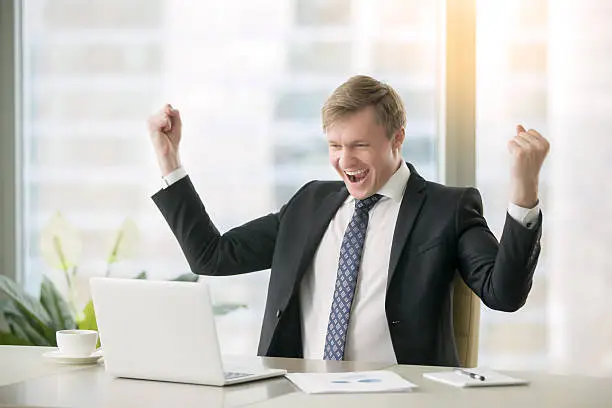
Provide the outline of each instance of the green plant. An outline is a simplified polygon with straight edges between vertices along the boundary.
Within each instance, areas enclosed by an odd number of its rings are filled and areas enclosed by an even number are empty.
[[[81,320],[75,321],[65,300],[48,277],[43,277],[39,299],[28,294],[15,282],[4,275],[0,275],[0,292],[8,298],[0,300],[0,313],[6,321],[9,327],[9,331],[0,331],[0,344],[48,346],[56,346],[55,331],[65,329],[80,329],[97,330],[97,326],[93,304],[90,299],[83,309]],[[236,309],[246,307],[239,304],[218,304],[213,307],[215,315],[221,315],[226,314]],[[197,275],[187,273],[172,280],[195,282]],[[141,273],[138,278],[146,280],[146,273]]]
[[[41,283],[39,299],[27,293],[17,283],[6,276],[0,274],[0,295],[4,294],[4,298],[0,298],[0,318],[4,319],[8,328],[4,330],[0,329],[0,344],[50,346],[56,346],[55,331],[65,329],[85,329],[98,330],[93,303],[90,299],[81,310],[77,305],[75,279],[77,272],[77,264],[81,248],[81,244],[76,232],[58,212],[44,228],[41,237],[41,252],[49,265],[62,271],[66,280],[68,294],[66,300],[48,276],[44,275]],[[107,261],[106,277],[110,275],[112,265],[128,257],[135,248],[139,233],[134,223],[128,219],[123,224],[115,236]],[[213,306],[215,314],[221,315],[245,306],[238,304],[221,304]],[[199,276],[187,272],[173,279],[178,281],[196,282]],[[147,279],[147,271],[143,271],[134,277],[140,279]]]
[[[21,287],[8,277],[0,275],[0,291],[6,295],[7,299],[0,306],[0,310],[9,327],[9,332],[0,332],[0,344],[47,345],[55,345],[55,331],[63,329],[73,329],[77,327],[76,323],[70,312],[66,303],[51,281],[45,276],[41,285],[40,298],[37,299],[23,291]]]

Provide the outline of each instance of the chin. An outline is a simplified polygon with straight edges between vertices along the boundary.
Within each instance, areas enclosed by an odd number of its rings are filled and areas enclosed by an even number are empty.
[[[349,191],[350,195],[356,199],[358,200],[362,200],[368,198],[371,194],[367,192],[363,192],[361,191],[357,192],[353,192]]]
[[[375,193],[370,190],[372,190],[370,186],[367,187],[363,186],[356,186],[348,180],[344,180],[345,185],[350,195],[355,198],[361,200],[367,198]]]

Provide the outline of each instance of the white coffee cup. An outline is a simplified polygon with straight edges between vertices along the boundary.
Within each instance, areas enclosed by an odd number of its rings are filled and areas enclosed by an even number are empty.
[[[62,355],[78,357],[83,357],[90,356],[96,349],[98,337],[98,332],[91,330],[61,330],[56,332],[56,339],[59,351]]]

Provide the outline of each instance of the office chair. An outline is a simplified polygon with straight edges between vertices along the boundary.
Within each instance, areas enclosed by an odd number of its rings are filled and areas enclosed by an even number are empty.
[[[456,273],[453,284],[453,326],[456,344],[460,362],[463,367],[476,367],[478,363],[479,328],[480,316],[480,300],[463,281],[459,274]]]

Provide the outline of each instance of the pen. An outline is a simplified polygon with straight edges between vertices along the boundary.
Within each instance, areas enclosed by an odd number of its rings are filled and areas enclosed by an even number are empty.
[[[474,379],[480,380],[481,381],[485,381],[486,379],[483,375],[477,374],[464,369],[458,368],[456,368],[455,371],[456,372],[466,375]]]

